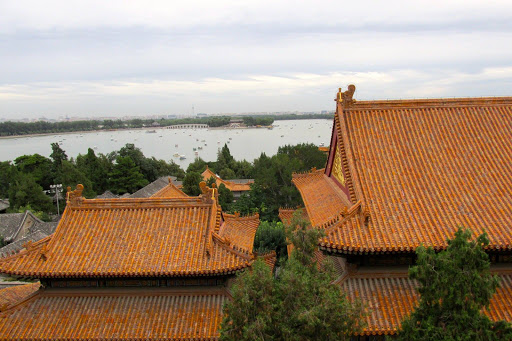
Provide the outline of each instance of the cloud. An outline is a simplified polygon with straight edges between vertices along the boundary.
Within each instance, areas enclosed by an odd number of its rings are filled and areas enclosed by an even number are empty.
[[[38,1],[0,1],[0,101],[0,118],[73,113],[82,115],[151,113],[156,112],[187,113],[193,105],[207,112],[306,110],[330,109],[332,97],[338,86],[356,82],[360,98],[399,98],[403,97],[505,95],[511,81],[512,7],[509,1],[484,2],[471,0],[435,1],[312,1],[198,1],[63,1],[49,0],[43,3]]]

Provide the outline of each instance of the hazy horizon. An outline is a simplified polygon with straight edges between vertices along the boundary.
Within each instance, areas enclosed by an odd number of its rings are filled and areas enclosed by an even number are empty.
[[[224,113],[334,110],[333,101],[337,88],[356,84],[355,99],[384,99],[512,95],[512,2],[459,1],[441,2],[423,1],[407,2],[390,0],[385,2],[295,1],[218,1],[213,4],[206,1],[179,2],[157,1],[132,2],[120,1],[45,1],[0,1],[0,75],[0,119],[10,119],[69,116],[107,117],[184,114],[199,113],[217,114]]]

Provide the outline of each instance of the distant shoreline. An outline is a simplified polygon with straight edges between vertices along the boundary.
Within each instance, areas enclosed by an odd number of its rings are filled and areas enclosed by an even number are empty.
[[[0,140],[3,139],[29,138],[33,137],[46,136],[66,135],[75,134],[82,134],[91,133],[119,131],[138,130],[174,130],[167,127],[154,127],[132,128],[125,128],[107,129],[103,129],[80,131],[73,131],[50,133],[41,133],[18,135],[0,136]],[[268,129],[272,126],[264,126],[258,127],[254,126],[246,127],[231,127],[224,126],[220,127],[215,127],[201,128],[199,129],[218,130],[227,130],[250,129]]]

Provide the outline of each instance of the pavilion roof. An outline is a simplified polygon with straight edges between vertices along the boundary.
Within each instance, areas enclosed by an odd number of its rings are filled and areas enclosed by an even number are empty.
[[[168,178],[168,184],[164,187],[162,188],[152,195],[149,197],[156,198],[163,198],[188,197],[188,195],[186,194],[174,184],[172,178]]]
[[[388,251],[412,251],[421,244],[439,249],[445,248],[447,239],[452,237],[460,226],[471,229],[475,235],[487,232],[490,240],[489,249],[512,250],[512,143],[512,97],[419,100],[375,101],[356,102],[345,96],[346,92],[339,95],[329,159],[325,170],[294,175],[293,181],[301,193],[312,225],[326,229],[326,236],[320,244],[324,249],[345,253],[362,253]]]
[[[208,181],[213,176],[216,180],[216,184],[218,188],[222,183],[231,191],[250,191],[250,184],[254,182],[252,179],[238,179],[230,181],[231,180],[224,180],[222,179],[207,167],[205,171],[201,174],[204,181]],[[246,180],[243,182],[241,181]]]
[[[122,288],[57,289],[53,288],[39,289],[30,297],[0,313],[0,333],[2,339],[17,340],[167,340],[217,340],[219,335],[218,331],[222,317],[222,305],[231,297],[224,287],[176,287],[174,288]]]
[[[366,335],[395,335],[400,327],[401,321],[411,313],[417,304],[419,297],[417,290],[417,282],[408,278],[407,271],[401,272],[385,272],[374,274],[365,273],[361,274],[354,274],[344,279],[340,284],[350,300],[360,299],[366,307],[366,325],[361,334]],[[483,312],[493,321],[505,320],[512,323],[512,304],[509,300],[512,296],[512,275],[509,271],[504,273],[497,273],[500,280],[500,286],[491,299],[490,306]]]
[[[27,244],[20,253],[0,260],[0,272],[14,275],[41,278],[71,278],[191,276],[227,274],[249,266],[253,261],[254,257],[250,243],[254,238],[258,217],[242,218],[248,225],[240,224],[237,219],[222,219],[222,212],[216,202],[215,189],[208,188],[203,184],[203,194],[198,197],[167,198],[87,199],[81,197],[82,186],[68,194],[68,204],[55,234],[36,242]],[[231,231],[235,228],[241,231]]]

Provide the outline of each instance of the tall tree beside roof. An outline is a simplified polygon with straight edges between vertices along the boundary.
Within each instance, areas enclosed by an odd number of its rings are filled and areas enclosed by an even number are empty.
[[[52,152],[50,155],[50,157],[53,161],[54,172],[57,174],[59,173],[61,169],[62,161],[68,160],[67,154],[65,152],[60,146],[58,143],[51,143]]]
[[[218,187],[219,195],[219,203],[221,206],[223,211],[229,211],[229,210],[234,199],[233,193],[223,184],[220,184],[219,189]]]
[[[112,170],[109,175],[109,182],[111,191],[118,194],[132,193],[148,184],[148,182],[141,173],[139,168],[130,157],[118,156]]]
[[[201,194],[201,190],[199,186],[199,183],[203,180],[200,173],[192,171],[187,173],[183,181],[183,186],[182,191],[191,196],[197,196]]]
[[[77,167],[73,163],[69,161],[62,161],[62,167],[60,179],[63,188],[71,187],[73,190],[79,184],[84,185],[83,196],[87,198],[93,198],[96,196],[96,192],[94,190],[93,185],[90,179]],[[65,199],[64,194],[61,199]]]
[[[112,167],[112,164],[105,155],[101,154],[98,158],[95,153],[93,149],[89,148],[86,155],[79,154],[76,159],[76,164],[78,168],[92,182],[93,190],[98,194],[105,192],[108,188],[108,174]]]
[[[202,158],[198,157],[196,157],[192,163],[191,162],[187,168],[187,173],[192,172],[196,172],[201,173],[206,169],[207,165],[207,164]]]
[[[44,189],[49,189],[49,186],[54,183],[54,175],[52,172],[52,160],[38,154],[31,155],[24,155],[16,158],[14,162],[18,170],[26,174],[30,174],[39,185]]]
[[[499,284],[497,276],[490,273],[490,259],[483,249],[490,243],[485,233],[471,241],[471,231],[460,228],[456,233],[454,239],[448,241],[447,250],[436,253],[432,247],[426,248],[420,246],[417,250],[417,265],[410,269],[409,275],[419,283],[418,291],[421,296],[418,305],[412,314],[403,321],[398,336],[398,340],[512,340],[512,327],[504,321],[494,323],[482,312],[483,308],[488,308],[490,300]]]
[[[294,216],[287,233],[289,239],[295,246],[291,256],[282,269],[278,279],[273,279],[262,263],[255,262],[253,270],[238,276],[233,286],[233,301],[226,304],[224,308],[224,319],[221,326],[221,340],[333,340],[349,340],[351,335],[360,330],[362,311],[360,303],[350,303],[338,285],[332,283],[335,277],[332,267],[328,264],[318,264],[314,254],[318,247],[317,242],[324,232],[310,227],[300,213]]]
[[[37,184],[31,176],[15,170],[9,189],[9,197],[10,209],[13,211],[17,211],[20,207],[30,205],[35,211],[49,212],[53,212],[54,210],[50,197],[44,194],[41,186]]]
[[[14,165],[12,165],[10,161],[2,161],[4,162],[0,162],[0,198],[7,198],[9,195],[9,189],[10,185],[14,179],[14,177],[16,170]]]

